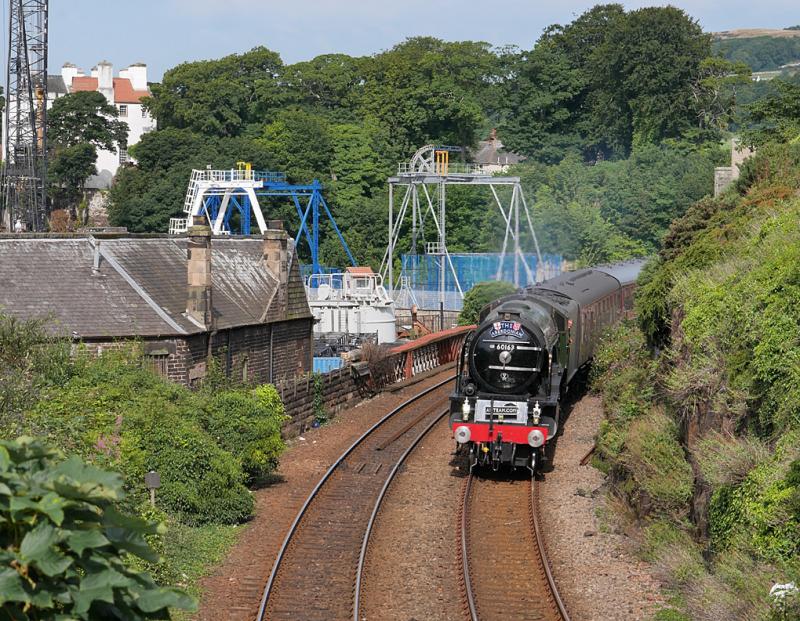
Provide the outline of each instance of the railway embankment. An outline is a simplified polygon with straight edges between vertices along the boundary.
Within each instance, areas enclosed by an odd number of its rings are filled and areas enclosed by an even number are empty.
[[[659,255],[644,269],[637,299],[638,320],[607,335],[595,363],[593,385],[603,398],[605,417],[598,436],[595,462],[606,474],[614,497],[622,500],[640,541],[639,553],[658,567],[668,604],[656,615],[656,619],[800,619],[800,488],[800,227],[800,145],[766,148],[746,163],[736,186],[718,198],[701,200],[671,226]]]

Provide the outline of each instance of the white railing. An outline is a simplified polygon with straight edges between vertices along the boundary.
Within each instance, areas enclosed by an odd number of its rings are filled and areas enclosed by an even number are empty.
[[[454,175],[465,175],[490,176],[490,173],[484,171],[483,166],[479,164],[474,164],[454,162],[448,163],[435,163],[427,170],[420,170],[416,166],[409,162],[402,162],[398,164],[398,175],[422,174],[439,176]]]
[[[171,218],[169,225],[169,235],[177,235],[186,233],[188,229],[188,218]]]
[[[257,182],[261,181],[278,182],[282,182],[286,180],[286,173],[269,171],[259,171],[243,169],[216,170],[208,169],[195,169],[192,171],[191,182],[239,182],[250,181]]]

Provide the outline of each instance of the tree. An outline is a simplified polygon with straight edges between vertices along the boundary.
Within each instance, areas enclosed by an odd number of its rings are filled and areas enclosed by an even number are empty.
[[[51,187],[51,195],[56,206],[60,204],[71,207],[82,197],[87,179],[92,175],[97,173],[96,165],[97,153],[93,145],[85,142],[62,148],[56,151],[48,169]]]
[[[592,114],[598,127],[617,127],[621,133],[613,138],[623,147],[626,155],[632,145],[660,141],[666,138],[676,138],[695,124],[691,88],[699,74],[700,63],[710,55],[710,37],[702,32],[701,27],[682,10],[672,7],[650,7],[627,13],[623,19],[617,21],[594,56],[595,79],[592,85],[602,89],[606,96],[597,101]],[[620,115],[628,122],[621,127],[618,122]]]
[[[517,289],[512,283],[505,281],[488,281],[475,284],[465,295],[463,308],[458,318],[458,325],[469,325],[477,323],[479,319],[479,314],[484,307],[498,298],[514,293]]]
[[[483,122],[481,99],[493,80],[497,59],[485,42],[445,42],[432,37],[411,38],[389,50],[373,57],[365,66],[365,83],[360,114],[377,119],[387,129],[395,144],[393,152],[385,154],[396,162],[430,141],[467,147],[476,141],[478,129]]]
[[[68,459],[30,438],[23,437],[16,441],[0,440],[0,601],[5,619],[26,620],[66,618],[93,621],[109,619],[169,619],[168,607],[191,609],[194,601],[178,589],[157,587],[149,575],[131,570],[124,560],[129,556],[152,562],[159,560],[146,543],[145,535],[155,534],[157,529],[141,520],[121,513],[115,505],[123,499],[121,475],[84,464],[77,456]]]
[[[764,98],[755,102],[748,106],[745,112],[745,128],[742,134],[743,141],[752,146],[762,146],[770,142],[780,142],[796,143],[800,142],[800,85],[781,80],[774,80],[775,89]]]
[[[249,124],[263,121],[285,103],[284,98],[286,94],[280,82],[283,69],[283,64],[278,54],[263,47],[257,47],[243,54],[233,54],[217,60],[184,63],[166,72],[161,83],[152,85],[152,96],[146,103],[158,120],[160,128],[186,129],[213,136],[237,136],[242,134]]]
[[[292,181],[299,183],[307,183],[316,178],[329,177],[332,152],[329,124],[326,118],[304,110],[295,108],[278,112],[271,123],[266,125],[263,136],[258,142],[268,152],[272,154]]]
[[[737,91],[741,88],[749,85],[751,72],[748,66],[742,62],[736,63],[715,57],[710,57],[700,62],[699,73],[692,86],[692,94],[700,128],[715,131],[726,130],[732,121],[734,116],[737,100]]]
[[[117,145],[123,146],[127,145],[128,127],[126,123],[118,120],[118,111],[116,107],[108,103],[103,94],[96,91],[81,91],[56,98],[48,114],[48,140],[57,148],[69,147],[84,143],[109,151],[114,151]]]

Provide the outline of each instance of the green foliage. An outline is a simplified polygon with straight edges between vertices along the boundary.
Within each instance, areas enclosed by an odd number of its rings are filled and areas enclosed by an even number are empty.
[[[652,503],[654,512],[678,515],[687,514],[688,504],[693,492],[693,473],[678,439],[677,426],[663,411],[654,408],[649,414],[635,419],[630,425],[625,440],[625,448],[620,459],[630,473],[636,486],[647,495],[647,500]]]
[[[51,186],[50,193],[53,199],[54,205],[63,205],[67,207],[72,207],[81,200],[86,181],[92,175],[97,174],[96,166],[97,154],[95,147],[88,143],[80,143],[73,146],[66,147],[57,151],[48,166],[48,175]]]
[[[157,531],[143,521],[120,513],[114,506],[123,499],[121,476],[85,464],[75,456],[65,460],[60,454],[29,438],[22,437],[17,441],[0,441],[0,595],[4,617],[11,619],[167,619],[169,607],[192,608],[194,603],[182,591],[156,586],[149,575],[131,570],[124,560],[129,556],[153,562],[156,558],[144,537]]]
[[[285,418],[283,405],[274,387],[270,385],[264,385],[254,391],[240,390],[230,390],[209,395],[207,403],[199,415],[204,429],[215,438],[221,447],[239,459],[249,480],[253,481],[264,477],[273,471],[277,465],[279,456],[285,447],[280,431]]]
[[[505,281],[488,281],[475,284],[464,296],[464,301],[462,310],[459,315],[458,320],[458,325],[469,325],[478,323],[479,314],[483,308],[500,297],[514,293],[517,290],[513,284]]]
[[[25,410],[33,406],[45,390],[66,380],[71,374],[69,342],[45,331],[45,320],[22,321],[0,313],[0,433],[6,437],[14,437],[21,434]]]
[[[714,491],[709,508],[709,520],[711,543],[718,550],[728,549],[735,544],[740,545],[739,538],[743,539],[764,559],[775,562],[786,561],[800,554],[800,519],[795,506],[797,493],[796,466],[787,463],[787,459],[797,460],[798,432],[791,432],[783,436],[776,446],[774,453],[766,457],[751,469],[741,482],[717,487]]]
[[[761,36],[757,37],[746,37],[717,40],[712,45],[713,53],[731,61],[743,63],[751,67],[753,71],[760,71],[777,70],[783,65],[800,59],[800,37],[780,37]]]
[[[283,64],[278,54],[263,47],[258,47],[244,54],[233,54],[218,60],[187,62],[167,71],[164,75],[161,83],[152,85],[152,98],[146,103],[163,128],[186,129],[211,136],[229,137],[241,135],[249,123],[272,116],[275,110],[282,102],[283,98],[278,87]]]
[[[118,469],[123,473],[132,503],[138,505],[148,496],[143,483],[144,473],[154,470],[161,474],[162,486],[159,492],[159,506],[177,515],[187,523],[236,523],[251,516],[253,500],[245,486],[245,477],[240,460],[224,449],[197,421],[197,413],[204,409],[203,397],[159,377],[146,367],[136,352],[106,352],[100,359],[86,358],[79,360],[73,376],[38,402],[24,421],[29,431],[46,436],[69,453],[76,453],[94,462]]]
[[[534,214],[543,249],[586,264],[640,256],[656,248],[669,221],[712,188],[713,168],[720,158],[716,149],[701,147],[727,123],[734,92],[730,85],[741,77],[740,67],[708,59],[708,39],[688,16],[673,7],[626,12],[621,5],[600,5],[588,11],[566,26],[552,26],[530,51],[494,49],[482,42],[447,42],[431,37],[414,37],[380,53],[362,59],[332,53],[286,67],[275,52],[260,48],[216,60],[185,63],[168,71],[147,105],[158,120],[159,130],[149,134],[131,151],[138,163],[120,170],[110,193],[110,222],[137,232],[166,230],[169,217],[180,216],[190,168],[232,168],[238,160],[251,161],[255,168],[280,168],[298,183],[318,179],[328,188],[327,198],[359,262],[377,267],[385,247],[386,178],[422,144],[446,144],[474,148],[476,141],[497,125],[507,146],[529,156],[530,164],[521,168],[528,196],[537,196]],[[466,252],[499,251],[504,223],[490,196],[477,196],[465,188],[454,188],[448,197],[448,233],[452,249]],[[320,242],[323,263],[342,266],[348,261],[331,229],[323,227]],[[267,207],[296,235],[297,219],[293,204],[276,200]],[[534,162],[553,164],[553,169],[536,169]],[[533,240],[524,232],[523,243],[532,249]],[[631,161],[609,161],[632,154]],[[411,250],[402,239],[398,251]],[[306,259],[307,248],[300,246],[301,259]]]
[[[516,79],[504,82],[510,112],[503,128],[508,134],[506,143],[511,147],[543,162],[559,161],[567,152],[578,152],[590,160],[626,157],[633,146],[678,137],[697,125],[696,101],[692,88],[701,77],[700,64],[710,53],[710,41],[697,24],[682,11],[673,7],[639,9],[626,13],[621,5],[597,5],[566,26],[554,26],[547,30],[532,51],[519,55],[511,70]]]
[[[116,146],[126,146],[128,135],[128,127],[126,123],[118,120],[119,113],[116,107],[108,102],[103,94],[98,91],[79,91],[56,98],[48,111],[47,120],[48,139],[60,148],[75,146],[81,144],[89,144],[96,149],[103,149],[114,152]]]
[[[800,201],[796,190],[800,176],[800,152],[797,145],[770,144],[745,164],[737,187],[718,198],[699,201],[669,227],[661,252],[640,277],[636,306],[649,341],[663,348],[649,378],[635,371],[645,363],[632,352],[623,332],[615,343],[606,341],[598,353],[599,388],[603,388],[607,415],[598,440],[599,454],[618,491],[659,517],[676,532],[686,534],[691,527],[709,538],[696,544],[667,542],[650,556],[668,573],[667,586],[680,595],[679,611],[691,618],[786,618],[768,595],[772,583],[796,579],[800,553],[799,499],[800,369],[800,238],[796,224],[800,216]],[[650,389],[650,403],[642,403],[638,395]],[[664,538],[657,528],[651,532],[657,540]],[[708,562],[696,562],[700,550]],[[696,524],[683,524],[689,514]],[[684,512],[691,499],[692,513]]]
[[[313,402],[312,409],[316,422],[323,424],[329,420],[324,398],[324,387],[322,374],[318,373],[314,373],[312,376],[313,388]]]
[[[770,142],[788,142],[800,144],[800,85],[781,80],[775,80],[776,91],[771,93],[747,107],[746,114],[747,127],[742,136],[744,143],[760,147]]]

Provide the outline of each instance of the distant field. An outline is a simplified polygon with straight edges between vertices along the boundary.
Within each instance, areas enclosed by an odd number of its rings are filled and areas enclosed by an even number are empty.
[[[715,53],[729,60],[746,63],[754,72],[777,71],[783,66],[800,61],[800,30],[741,29],[715,33],[712,48]]]
[[[789,38],[796,37],[800,37],[800,30],[774,29],[754,28],[752,29],[739,29],[712,33],[715,39],[725,40],[730,39],[736,39],[762,37]]]

